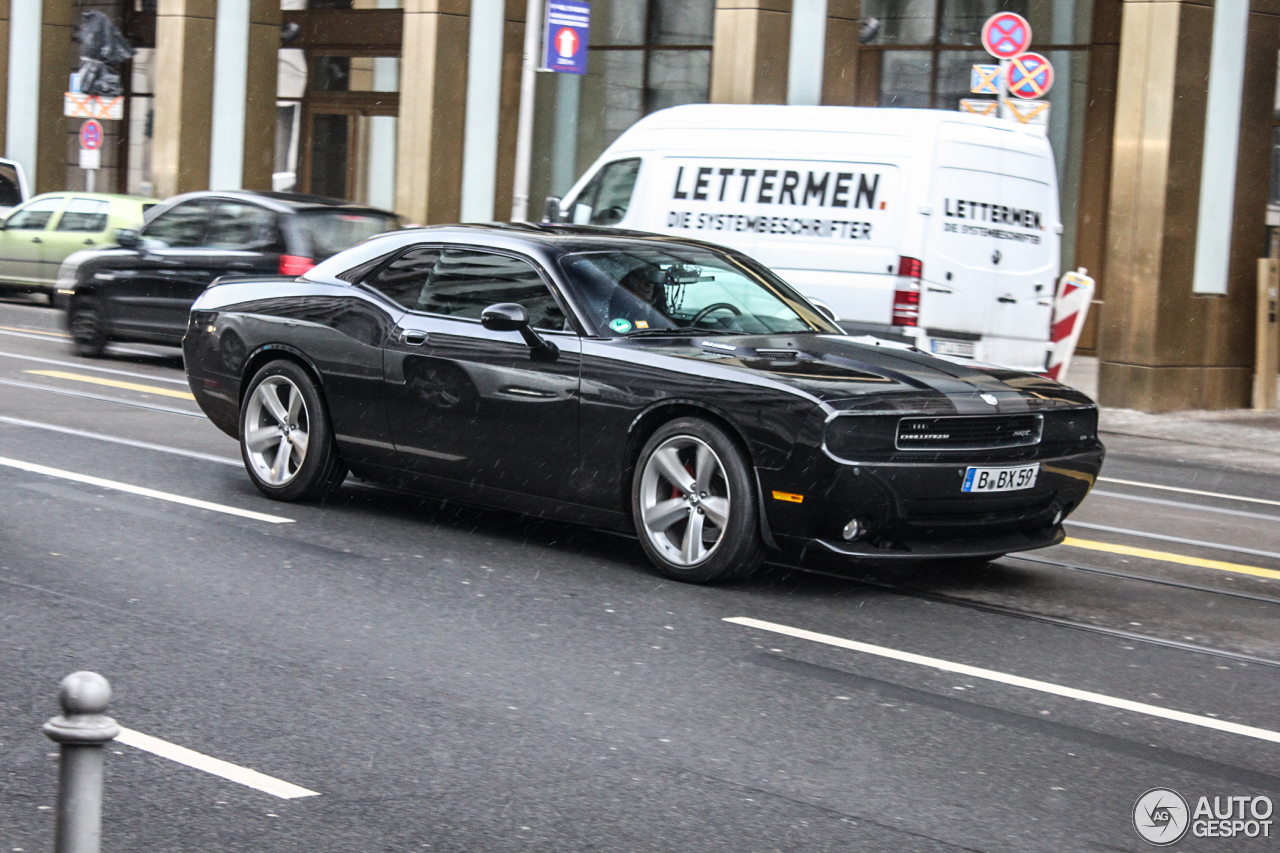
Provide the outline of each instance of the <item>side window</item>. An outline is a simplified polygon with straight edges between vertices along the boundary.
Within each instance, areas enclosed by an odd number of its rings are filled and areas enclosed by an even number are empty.
[[[385,266],[374,275],[364,280],[364,284],[377,290],[407,309],[416,310],[425,310],[427,285],[442,251],[439,247],[417,247],[401,255]]]
[[[419,302],[419,310],[461,318],[479,319],[484,308],[496,303],[519,303],[528,311],[531,325],[538,329],[558,330],[566,328],[566,320],[553,295],[535,268],[525,261],[498,254],[473,250],[447,249],[437,263],[428,285],[425,298]]]
[[[21,188],[16,167],[7,163],[0,165],[0,206],[13,207],[22,203]]]
[[[587,224],[605,226],[615,225],[623,219],[629,207],[641,162],[638,157],[610,163],[603,167],[581,192],[572,206],[572,220],[574,224]]]
[[[109,201],[81,198],[73,198],[68,203],[55,230],[62,232],[104,232],[107,227],[110,205]]]
[[[202,245],[209,248],[249,250],[270,248],[279,241],[278,230],[276,224],[277,214],[255,205],[228,201],[214,201],[208,204],[208,225]]]
[[[44,230],[53,215],[62,205],[64,201],[64,197],[56,197],[33,201],[25,207],[15,212],[8,218],[6,226],[7,230]]]
[[[190,248],[202,245],[208,218],[208,210],[201,200],[192,200],[181,204],[159,215],[144,227],[142,233],[143,237],[162,248]]]

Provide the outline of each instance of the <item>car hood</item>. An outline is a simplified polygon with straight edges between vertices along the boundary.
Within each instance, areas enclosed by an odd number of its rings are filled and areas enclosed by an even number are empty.
[[[979,414],[1014,413],[1094,405],[1086,395],[1045,377],[967,360],[938,358],[906,345],[869,336],[805,335],[656,337],[619,339],[622,346],[730,369],[795,388],[837,411],[888,411],[939,414]]]

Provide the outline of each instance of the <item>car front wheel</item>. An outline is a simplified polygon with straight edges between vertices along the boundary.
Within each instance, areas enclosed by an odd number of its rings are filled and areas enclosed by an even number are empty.
[[[95,297],[85,296],[76,299],[71,305],[68,317],[68,328],[72,338],[73,347],[76,354],[82,357],[95,358],[102,354],[108,342],[108,337],[105,318],[101,301]]]
[[[269,363],[256,373],[250,384],[241,409],[240,445],[245,466],[255,485],[271,499],[286,501],[305,501],[323,498],[338,488],[348,471],[338,453],[327,413],[318,389],[307,372],[294,362],[281,360]]]
[[[681,418],[661,426],[644,446],[638,459],[632,487],[632,511],[639,539],[648,557],[663,575],[683,582],[707,583],[746,577],[758,566],[763,554],[759,531],[757,497],[746,456],[720,427],[698,418]]]

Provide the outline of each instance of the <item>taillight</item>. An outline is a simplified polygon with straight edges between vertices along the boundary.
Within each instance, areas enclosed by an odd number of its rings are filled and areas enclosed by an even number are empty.
[[[919,318],[922,268],[922,262],[918,259],[900,256],[892,309],[892,325],[917,327]]]
[[[312,259],[299,256],[281,255],[279,265],[279,275],[299,276],[316,266]]]

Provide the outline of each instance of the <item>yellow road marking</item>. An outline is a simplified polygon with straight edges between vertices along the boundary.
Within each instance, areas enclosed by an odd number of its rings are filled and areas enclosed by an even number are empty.
[[[16,327],[0,326],[0,330],[6,330],[62,338],[67,338],[71,336],[61,333],[56,333],[21,327]]]
[[[1274,579],[1280,579],[1280,571],[1222,561],[1201,558],[1172,553],[1096,541],[1067,537],[1062,544],[1073,547],[1142,558]]]
[[[96,377],[60,371],[42,370],[29,370],[25,373],[77,381],[152,394],[191,400],[195,399],[191,392],[175,390],[154,386]]]

